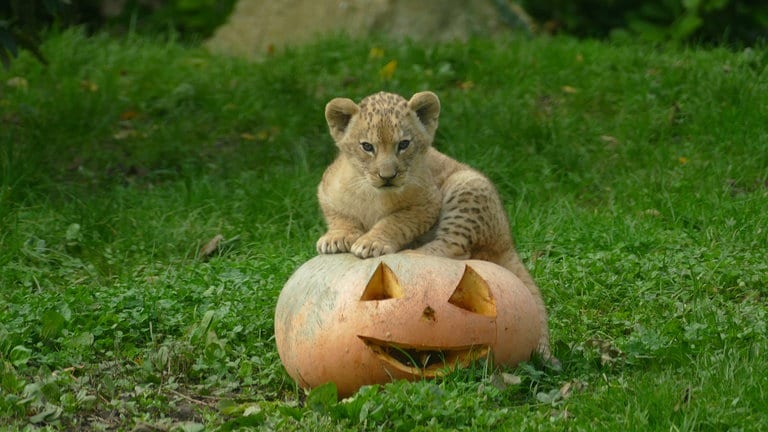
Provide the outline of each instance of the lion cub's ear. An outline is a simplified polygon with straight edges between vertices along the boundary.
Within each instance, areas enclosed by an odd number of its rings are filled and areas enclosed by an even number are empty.
[[[438,126],[438,119],[440,112],[440,101],[436,94],[427,91],[414,94],[408,102],[409,109],[413,110],[430,135],[434,135],[435,132]]]
[[[335,98],[326,105],[325,112],[325,116],[333,139],[337,142],[341,140],[353,115],[357,114],[359,112],[359,108],[352,100],[345,98]]]

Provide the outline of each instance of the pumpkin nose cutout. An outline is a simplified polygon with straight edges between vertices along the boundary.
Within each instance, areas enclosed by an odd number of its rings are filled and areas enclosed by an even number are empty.
[[[426,321],[436,321],[436,315],[435,311],[432,307],[428,306],[426,306],[422,313],[422,319]]]

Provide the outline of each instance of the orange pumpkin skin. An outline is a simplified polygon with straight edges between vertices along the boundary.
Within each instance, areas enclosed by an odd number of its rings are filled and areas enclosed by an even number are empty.
[[[513,273],[490,262],[471,260],[464,261],[412,253],[398,253],[362,260],[350,254],[320,255],[303,264],[289,279],[279,296],[275,313],[275,337],[280,358],[289,375],[302,387],[311,388],[331,381],[335,383],[341,397],[351,395],[363,385],[389,382],[394,379],[416,379],[435,376],[445,371],[445,367],[460,367],[479,357],[490,356],[494,363],[513,366],[529,358],[536,349],[540,334],[538,310],[534,300],[525,286]]]

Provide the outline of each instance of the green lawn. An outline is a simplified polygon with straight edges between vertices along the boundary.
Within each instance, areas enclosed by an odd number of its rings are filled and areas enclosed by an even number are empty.
[[[768,142],[768,50],[681,49],[545,38],[435,45],[332,38],[257,62],[218,57],[164,40],[90,38],[71,32],[49,38],[42,48],[51,63],[46,68],[25,54],[0,75],[0,427],[9,430],[231,430],[240,426],[281,430],[736,430],[768,430]],[[484,171],[497,185],[506,203],[520,251],[543,290],[548,305],[554,352],[564,364],[561,372],[530,364],[497,372],[482,364],[435,381],[366,388],[353,399],[337,403],[329,386],[306,395],[283,371],[273,341],[273,312],[278,292],[293,270],[314,255],[314,242],[325,228],[314,196],[316,184],[335,152],[323,118],[323,105],[337,95],[358,99],[381,88],[406,95],[429,88],[440,95],[443,109],[436,147]],[[208,260],[198,257],[200,246],[219,233],[227,240]]]

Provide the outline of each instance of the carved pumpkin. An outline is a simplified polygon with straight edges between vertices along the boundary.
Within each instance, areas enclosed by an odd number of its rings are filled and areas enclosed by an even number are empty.
[[[289,375],[306,389],[333,381],[342,397],[352,394],[363,385],[388,382],[394,379],[418,379],[438,376],[449,367],[464,367],[477,358],[489,356],[496,364],[514,365],[529,358],[536,348],[540,336],[538,312],[533,299],[521,281],[508,270],[489,262],[473,260],[462,261],[413,253],[400,253],[362,260],[350,254],[320,255],[308,261],[293,274],[280,293],[275,314],[275,335],[279,355]]]

